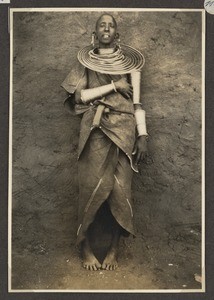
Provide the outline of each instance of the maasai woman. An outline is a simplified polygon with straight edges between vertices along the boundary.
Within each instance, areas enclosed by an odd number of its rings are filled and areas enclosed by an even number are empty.
[[[117,267],[117,251],[119,239],[122,233],[129,233],[134,235],[133,220],[133,211],[131,193],[132,170],[137,171],[137,166],[147,151],[146,139],[147,135],[145,123],[145,113],[139,102],[140,71],[144,62],[142,54],[134,48],[124,45],[118,46],[117,22],[110,14],[104,14],[97,20],[96,29],[92,36],[98,43],[98,47],[90,46],[81,49],[78,55],[78,61],[64,81],[62,85],[69,94],[66,105],[75,100],[75,112],[82,115],[78,154],[79,204],[79,221],[77,233],[77,243],[82,245],[83,265],[87,270],[96,270],[100,269],[113,270]],[[92,252],[89,239],[89,227],[93,222],[99,209],[104,202],[107,202],[114,219],[114,227],[112,231],[112,238],[111,245],[103,262],[101,264]],[[138,132],[136,136],[136,124]],[[135,158],[133,163],[132,156]]]

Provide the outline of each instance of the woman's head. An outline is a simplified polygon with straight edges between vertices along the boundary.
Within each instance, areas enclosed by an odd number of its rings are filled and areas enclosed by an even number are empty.
[[[96,23],[96,36],[99,42],[99,47],[106,48],[110,48],[114,46],[114,41],[117,34],[117,24],[113,16],[109,14],[104,14],[100,16]]]

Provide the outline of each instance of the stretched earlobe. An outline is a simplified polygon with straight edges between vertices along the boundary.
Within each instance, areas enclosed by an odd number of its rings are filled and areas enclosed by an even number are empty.
[[[95,44],[96,32],[93,32],[91,38],[91,43],[93,46],[94,48]]]
[[[116,46],[120,48],[120,34],[118,33],[116,33],[115,38],[115,42]]]

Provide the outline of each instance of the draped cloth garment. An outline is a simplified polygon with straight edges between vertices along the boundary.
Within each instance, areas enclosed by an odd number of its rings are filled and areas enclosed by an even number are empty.
[[[80,104],[76,104],[74,108],[76,114],[82,114],[78,151],[78,168],[79,190],[78,231],[77,229],[77,244],[84,240],[85,236],[90,224],[92,223],[98,210],[104,201],[108,201],[109,206],[112,214],[116,220],[126,232],[135,235],[133,224],[133,207],[131,193],[132,170],[137,171],[136,167],[132,164],[132,155],[135,139],[135,123],[133,103],[131,99],[125,99],[119,92],[114,92],[101,99],[96,100],[93,105]],[[70,93],[70,97],[66,100],[65,105],[71,107],[72,97],[83,75],[87,73],[88,81],[88,88],[96,87],[108,84],[113,80],[116,81],[125,75],[111,75],[98,73],[85,68],[77,62],[61,85],[66,91]],[[93,122],[97,111],[100,106],[105,106],[98,127],[93,127]]]

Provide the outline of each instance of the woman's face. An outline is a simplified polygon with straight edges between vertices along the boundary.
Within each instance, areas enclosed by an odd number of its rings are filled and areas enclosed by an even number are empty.
[[[116,25],[114,19],[109,15],[103,15],[98,21],[96,27],[96,35],[98,39],[99,43],[99,46],[102,47],[106,48],[113,47],[114,45],[114,41],[116,33]]]

